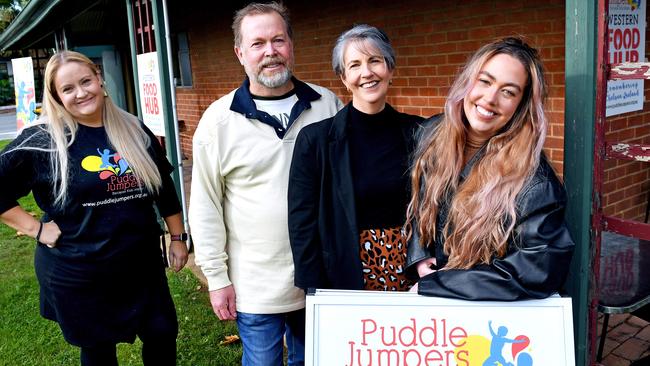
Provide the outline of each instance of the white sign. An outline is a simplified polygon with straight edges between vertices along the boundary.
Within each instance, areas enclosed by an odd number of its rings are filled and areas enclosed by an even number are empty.
[[[646,1],[610,0],[609,4],[608,23],[609,31],[607,37],[609,63],[638,62],[643,62],[645,57]],[[618,81],[608,81],[607,86],[606,116],[610,116],[643,109],[644,89],[644,80],[622,80]]]
[[[38,118],[35,113],[36,103],[34,84],[33,63],[31,57],[22,57],[24,58],[11,59],[12,63],[15,93],[17,129],[19,130],[30,125]]]
[[[316,290],[316,294],[307,295],[306,322],[306,365],[341,366],[381,365],[386,366],[476,366],[496,364],[518,366],[547,365],[575,365],[574,356],[571,299],[556,297],[539,300],[504,302],[467,301],[421,296],[413,293],[403,292]]]
[[[165,136],[164,121],[164,111],[162,102],[160,78],[157,54],[155,51],[148,53],[137,55],[138,78],[139,84],[140,102],[142,110],[143,121],[148,128],[157,136]]]

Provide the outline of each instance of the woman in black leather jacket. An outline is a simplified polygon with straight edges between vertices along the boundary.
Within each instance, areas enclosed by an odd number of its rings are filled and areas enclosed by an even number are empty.
[[[565,190],[542,152],[548,121],[543,107],[547,91],[542,67],[537,51],[518,38],[506,38],[484,46],[473,55],[450,89],[443,116],[436,118],[421,138],[412,172],[412,198],[409,206],[407,226],[409,237],[407,272],[421,279],[413,289],[424,295],[476,300],[514,300],[546,297],[560,290],[567,275],[574,245],[564,224]]]

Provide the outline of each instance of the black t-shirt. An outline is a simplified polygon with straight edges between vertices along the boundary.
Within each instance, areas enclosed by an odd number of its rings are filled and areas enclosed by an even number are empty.
[[[404,140],[401,123],[405,123],[398,116],[394,109],[387,107],[379,113],[370,115],[357,110],[350,106],[348,132],[351,164],[354,186],[357,221],[360,230],[375,228],[386,228],[404,225],[406,209],[409,197],[408,150]]]
[[[139,258],[148,257],[145,253],[157,252],[158,237],[161,233],[154,207],[154,202],[163,217],[180,212],[180,206],[170,175],[172,168],[158,142],[150,131],[142,125],[150,138],[151,144],[148,150],[161,174],[163,185],[155,197],[139,185],[128,164],[114,149],[109,142],[104,127],[95,128],[79,125],[73,144],[69,148],[69,177],[67,201],[64,207],[54,206],[53,187],[54,183],[51,172],[49,135],[42,124],[24,130],[0,155],[0,213],[18,205],[16,200],[32,191],[37,204],[45,213],[43,221],[55,220],[62,232],[56,247],[47,253],[62,259],[108,260],[127,257]]]

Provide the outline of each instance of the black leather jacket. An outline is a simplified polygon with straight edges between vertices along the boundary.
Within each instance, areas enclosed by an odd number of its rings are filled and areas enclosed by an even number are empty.
[[[524,187],[517,197],[517,221],[506,255],[500,258],[495,257],[489,265],[481,264],[467,270],[449,269],[439,270],[420,279],[418,293],[424,295],[472,300],[488,300],[507,301],[536,298],[544,298],[560,290],[564,283],[568,272],[574,245],[564,221],[564,214],[566,202],[566,192],[545,157],[542,157],[539,167],[532,178]],[[437,235],[434,245],[422,246],[419,242],[419,237],[415,232],[408,244],[407,271],[410,275],[418,277],[415,264],[421,260],[435,256],[438,268],[442,268],[446,265],[448,258],[443,252],[442,235]],[[447,211],[444,207],[449,201],[443,204],[437,218],[437,233],[441,233],[447,216]],[[462,171],[461,180],[465,178],[482,154],[479,150]]]

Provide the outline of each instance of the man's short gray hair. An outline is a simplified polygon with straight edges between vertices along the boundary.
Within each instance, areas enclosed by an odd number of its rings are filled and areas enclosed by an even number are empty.
[[[338,38],[332,52],[332,67],[337,76],[344,75],[344,53],[347,46],[350,42],[354,42],[358,43],[365,42],[369,42],[368,46],[376,48],[384,58],[389,70],[394,70],[396,63],[394,50],[387,35],[381,30],[375,27],[365,24],[359,24],[341,34]]]
[[[291,27],[289,13],[286,7],[281,3],[273,1],[269,3],[251,3],[236,12],[233,18],[232,28],[234,35],[234,45],[238,47],[241,46],[242,39],[241,30],[241,24],[244,18],[247,16],[267,14],[274,12],[278,13],[284,21],[289,39],[292,39],[292,29]]]

